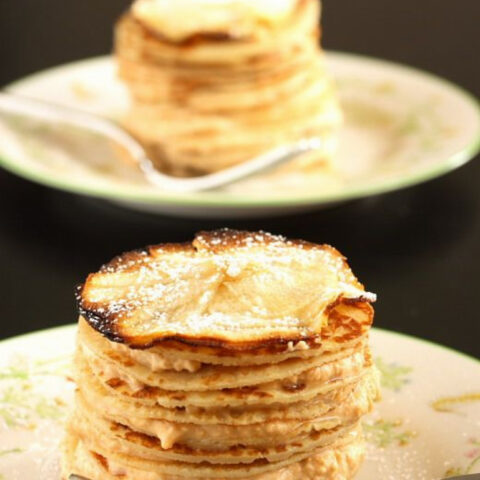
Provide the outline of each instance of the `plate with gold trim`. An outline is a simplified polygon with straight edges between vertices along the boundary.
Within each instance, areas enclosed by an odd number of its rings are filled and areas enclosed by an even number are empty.
[[[421,340],[374,328],[371,335],[373,354],[381,375],[382,399],[364,423],[367,442],[367,458],[356,480],[438,480],[449,476],[480,472],[480,362],[457,352]],[[70,372],[70,362],[74,346],[75,326],[67,326],[26,335],[0,342],[0,480],[23,480],[28,479],[59,480],[59,464],[62,424],[71,403],[74,387]]]
[[[38,183],[75,193],[109,200],[128,207],[157,213],[181,216],[223,218],[283,215],[290,212],[315,209],[336,203],[399,189],[437,177],[463,165],[478,153],[480,145],[480,111],[477,99],[456,85],[422,71],[385,61],[346,53],[328,52],[327,57],[328,66],[336,81],[345,119],[339,138],[339,149],[335,160],[336,168],[328,172],[290,173],[286,175],[264,174],[215,191],[183,194],[167,192],[148,184],[137,168],[119,160],[118,156],[105,141],[82,132],[69,131],[59,126],[47,129],[34,123],[23,122],[20,135],[5,118],[0,122],[0,165],[14,173]],[[12,84],[8,89],[16,93],[71,106],[114,119],[120,119],[128,109],[129,100],[126,90],[116,77],[115,66],[112,57],[100,57],[66,65],[39,73]],[[63,141],[58,141],[60,130]]]

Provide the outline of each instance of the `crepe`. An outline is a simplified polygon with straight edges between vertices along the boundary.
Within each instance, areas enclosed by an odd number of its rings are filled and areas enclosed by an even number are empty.
[[[246,477],[233,476],[225,477],[219,477],[218,480],[226,480],[230,478],[248,478],[252,480],[296,480],[300,479],[331,480],[348,480],[354,476],[362,462],[364,455],[363,439],[358,437],[350,440],[343,439],[328,448],[319,449],[303,460],[285,466],[280,469]],[[122,477],[131,480],[184,480],[185,476],[160,473],[155,470],[155,465],[151,461],[144,464],[130,463],[123,457],[123,464],[115,463],[121,459],[109,460],[98,453],[94,453],[78,438],[73,434],[68,437],[65,447],[64,465],[68,471],[82,471],[91,480],[117,480]],[[199,480],[205,477],[197,477],[192,471],[188,478],[192,480]]]
[[[123,120],[124,125],[144,144],[158,168],[180,175],[195,175],[216,171],[243,162],[272,148],[304,137],[319,136],[323,141],[323,148],[296,161],[290,168],[307,168],[313,165],[329,168],[336,146],[337,131],[342,119],[333,84],[326,72],[324,58],[319,46],[319,2],[315,0],[293,0],[277,2],[258,1],[194,2],[188,1],[140,0],[116,23],[115,52],[120,78],[125,82],[131,95],[131,108]]]
[[[78,388],[65,442],[64,475],[76,474],[93,479],[124,477],[129,480],[231,479],[301,478],[307,480],[351,478],[363,458],[361,419],[370,412],[378,395],[378,380],[368,344],[368,333],[373,317],[374,295],[367,293],[348,267],[345,259],[332,247],[291,240],[261,232],[220,231],[199,233],[191,244],[158,245],[121,255],[90,276],[78,289],[77,300],[80,314],[75,361],[75,377]]]

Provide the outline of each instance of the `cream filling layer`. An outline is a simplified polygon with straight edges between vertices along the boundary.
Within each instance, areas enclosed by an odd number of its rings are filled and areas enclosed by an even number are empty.
[[[187,445],[193,448],[214,449],[225,449],[237,445],[247,445],[259,448],[285,444],[318,431],[333,429],[341,425],[354,423],[362,414],[367,413],[368,408],[353,404],[344,406],[322,417],[310,421],[300,422],[292,422],[274,421],[246,426],[216,425],[201,425],[174,423],[160,420],[129,417],[115,417],[115,421],[130,428],[135,431],[158,438],[161,442],[163,449],[170,449],[176,444]]]
[[[335,446],[314,452],[311,456],[304,460],[276,470],[249,477],[249,480],[336,480],[350,478],[357,469],[363,458],[365,449],[361,438],[354,438],[352,442],[344,446]],[[127,478],[133,480],[179,480],[179,476],[150,472],[123,465],[106,458],[107,466],[107,474],[114,478]],[[80,441],[74,453],[74,465],[81,472],[92,472],[98,473],[101,467],[98,461],[88,449],[84,443]],[[198,480],[198,477],[191,476],[192,480]],[[227,480],[220,478],[216,480]]]
[[[172,358],[163,356],[157,353],[153,353],[149,350],[133,349],[123,344],[114,342],[110,342],[110,347],[114,350],[129,357],[129,358],[146,367],[153,372],[160,372],[164,370],[185,371],[192,373],[197,371],[202,367],[201,363],[197,361],[179,358]]]
[[[343,379],[346,372],[348,377],[362,375],[368,362],[363,351],[359,351],[346,358],[342,358],[320,366],[312,368],[297,375],[291,376],[261,384],[255,385],[256,391],[266,391],[270,392],[281,391],[293,392],[309,388]],[[99,376],[104,382],[108,382],[113,379],[119,379],[127,385],[131,393],[134,394],[149,386],[144,383],[113,363],[99,360],[94,357],[90,354],[89,362],[94,368]]]

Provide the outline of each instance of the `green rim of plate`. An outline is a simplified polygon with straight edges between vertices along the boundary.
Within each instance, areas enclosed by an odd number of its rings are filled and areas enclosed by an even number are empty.
[[[466,360],[476,363],[480,365],[480,359],[479,359],[467,354],[449,347],[436,343],[432,341],[399,332],[388,330],[381,328],[373,327],[373,331],[402,338],[408,340],[423,344],[431,348],[435,348],[443,351],[463,358]],[[38,335],[47,335],[51,333],[58,333],[62,331],[66,332],[75,329],[77,325],[76,323],[35,331],[12,337],[4,339],[0,341],[0,348],[4,347],[22,340],[27,340]]]
[[[476,134],[465,148],[441,162],[400,178],[378,181],[371,184],[336,192],[313,194],[298,196],[262,198],[251,194],[247,195],[218,192],[204,192],[192,194],[178,194],[151,190],[142,192],[141,187],[134,187],[127,185],[89,185],[73,179],[58,178],[46,173],[17,164],[15,160],[0,156],[0,166],[17,175],[37,183],[72,193],[80,194],[118,201],[133,202],[155,205],[172,205],[182,207],[223,207],[234,208],[291,207],[335,203],[388,192],[419,184],[447,173],[463,165],[473,158],[480,150],[480,102],[474,95],[461,87],[445,79],[419,69],[398,63],[356,54],[332,51],[334,56],[355,60],[402,70],[411,73],[442,85],[459,95],[476,110],[479,121],[479,127]],[[86,64],[105,61],[109,56],[102,56],[69,63],[31,75],[9,85],[6,89],[16,89],[27,83],[56,73]]]

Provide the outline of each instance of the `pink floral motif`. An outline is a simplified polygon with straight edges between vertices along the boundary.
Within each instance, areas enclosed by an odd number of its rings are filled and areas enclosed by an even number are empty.
[[[476,459],[480,457],[480,441],[474,438],[470,438],[468,442],[471,445],[475,447],[468,451],[465,455],[467,458],[472,459]]]
[[[480,449],[476,448],[478,449],[474,449],[466,453],[466,457],[471,459],[476,457],[480,455]]]
[[[470,448],[465,454],[465,458],[470,460],[466,467],[459,467],[451,468],[446,471],[444,475],[447,479],[450,476],[465,474],[473,473],[475,467],[477,467],[480,463],[480,440],[472,437],[473,438],[468,439],[468,444]]]

